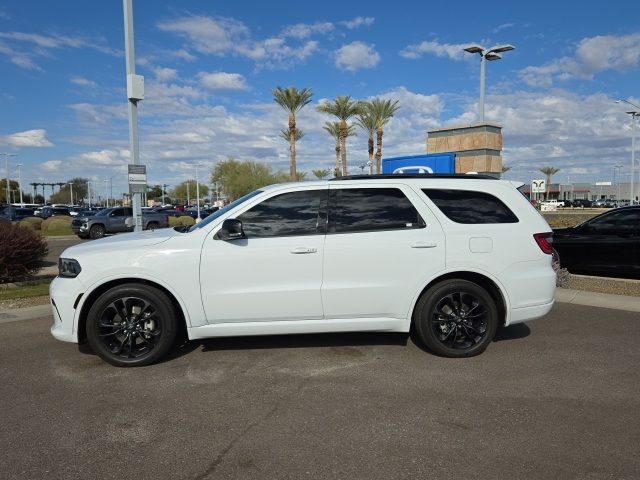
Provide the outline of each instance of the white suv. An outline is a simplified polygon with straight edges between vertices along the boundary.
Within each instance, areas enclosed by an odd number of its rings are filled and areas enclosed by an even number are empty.
[[[408,332],[413,324],[420,339],[436,354],[452,357],[472,356],[486,350],[498,327],[541,317],[549,311],[554,303],[555,279],[551,258],[551,228],[517,189],[521,184],[477,176],[383,175],[343,178],[339,180],[283,184],[266,187],[242,197],[185,232],[169,229],[125,234],[68,248],[61,256],[58,276],[50,286],[54,320],[51,332],[58,339],[71,342],[88,341],[94,351],[107,362],[123,367],[151,364],[169,351],[180,329],[185,329],[189,339],[226,336],[361,331]]]

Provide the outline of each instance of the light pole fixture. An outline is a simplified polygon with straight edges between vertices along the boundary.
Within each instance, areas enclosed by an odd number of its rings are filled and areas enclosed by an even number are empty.
[[[9,194],[10,186],[9,188],[10,181],[10,177],[8,161],[8,157],[13,156],[17,156],[17,154],[7,153],[0,153],[0,155],[4,155],[5,159],[6,179],[6,203],[9,204],[11,203],[9,198]]]
[[[73,182],[69,182],[68,184],[70,187],[70,198],[71,202],[70,206],[73,207],[74,203],[73,202]]]
[[[498,45],[487,49],[479,45],[472,45],[464,48],[464,51],[474,54],[476,53],[480,55],[480,92],[479,115],[479,122],[484,123],[485,84],[485,62],[498,60],[502,58],[501,53],[515,49],[514,45],[508,44]]]
[[[23,196],[22,189],[21,170],[21,167],[24,165],[19,163],[17,164],[18,170],[18,182],[19,186],[20,202],[21,208],[24,208]]]
[[[637,109],[625,112],[631,116],[632,143],[631,154],[631,166],[630,197],[630,205],[634,205],[636,200],[635,199],[635,190],[634,186],[635,176],[635,133],[636,117],[640,116],[640,106],[637,105],[629,101],[623,99],[615,100],[615,103],[619,103],[623,102]]]

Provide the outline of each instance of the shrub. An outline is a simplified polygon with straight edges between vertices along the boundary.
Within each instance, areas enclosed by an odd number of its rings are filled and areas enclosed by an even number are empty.
[[[18,280],[26,277],[38,271],[41,267],[40,262],[45,257],[48,252],[48,247],[46,241],[37,233],[30,228],[14,224],[10,224],[0,223],[0,282],[8,282]]]
[[[23,226],[28,227],[34,230],[41,230],[42,222],[43,224],[43,219],[38,217],[27,217],[20,221],[19,224]]]
[[[182,215],[184,216],[174,217],[169,217],[169,227],[182,226],[190,226],[195,224],[195,219],[187,215]]]
[[[43,221],[41,225],[41,229],[44,234],[49,236],[56,235],[72,235],[71,225],[72,219],[71,217],[61,216],[57,216],[55,217],[51,217]]]

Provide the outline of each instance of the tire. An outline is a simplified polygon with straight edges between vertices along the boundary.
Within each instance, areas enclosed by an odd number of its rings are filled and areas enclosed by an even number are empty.
[[[89,233],[89,237],[92,239],[98,239],[103,238],[105,234],[105,230],[104,226],[100,225],[93,225],[90,229]]]
[[[150,222],[147,226],[147,230],[153,230],[158,229],[158,223],[156,222]]]
[[[137,284],[124,284],[106,291],[94,303],[89,311],[86,322],[87,339],[93,351],[105,361],[117,367],[134,367],[145,366],[156,362],[168,353],[174,343],[178,329],[175,308],[167,296],[162,292],[149,286]]]
[[[498,326],[498,309],[494,300],[485,289],[472,282],[464,280],[453,279],[438,283],[425,292],[418,301],[414,315],[414,324],[419,338],[431,351],[438,355],[453,358],[471,357],[482,353],[493,340]]]

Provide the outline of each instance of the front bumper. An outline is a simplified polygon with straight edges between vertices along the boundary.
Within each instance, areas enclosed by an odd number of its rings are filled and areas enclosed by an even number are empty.
[[[54,319],[54,323],[51,328],[51,333],[56,339],[67,342],[77,343],[78,341],[76,322],[76,314],[78,313],[74,307],[76,300],[81,293],[80,284],[76,279],[56,277],[52,282],[50,286],[51,307]]]

